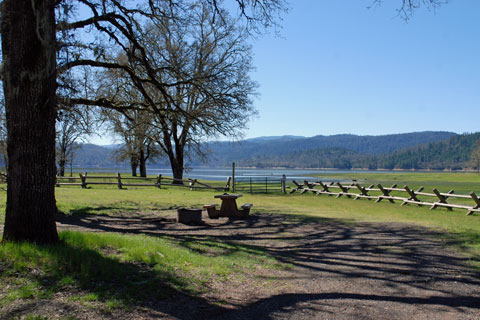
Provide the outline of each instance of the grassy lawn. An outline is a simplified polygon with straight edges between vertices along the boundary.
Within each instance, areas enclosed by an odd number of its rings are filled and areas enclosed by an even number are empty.
[[[322,174],[316,175],[321,180],[323,179],[327,181],[331,179],[348,181],[349,180],[355,179],[362,185],[376,184],[380,183],[385,187],[396,183],[400,188],[407,184],[411,189],[416,189],[422,186],[429,191],[435,188],[442,192],[446,192],[452,189],[459,194],[467,194],[473,191],[480,195],[480,175],[476,173],[461,173],[439,172],[412,172],[384,173],[379,172],[363,173],[355,173],[328,174]]]
[[[275,260],[265,255],[261,250],[227,242],[214,245],[204,241],[200,243],[184,242],[180,243],[164,238],[124,235],[108,233],[93,233],[60,231],[61,244],[48,246],[38,246],[24,243],[20,244],[8,243],[1,245],[0,256],[0,266],[3,270],[2,275],[2,283],[7,285],[8,289],[3,288],[0,297],[0,307],[19,299],[47,299],[54,294],[72,286],[80,289],[79,293],[71,296],[69,300],[100,301],[107,305],[127,308],[131,304],[148,299],[162,299],[177,291],[197,294],[206,288],[202,285],[213,279],[225,280],[234,274],[241,274],[260,265],[264,268],[282,268]]]
[[[239,277],[257,268],[270,269],[289,268],[264,252],[261,247],[252,247],[231,242],[217,240],[210,242],[181,241],[166,237],[154,237],[143,235],[124,235],[108,233],[93,233],[64,231],[60,233],[62,243],[54,246],[40,247],[29,244],[4,244],[0,246],[0,277],[3,285],[0,291],[0,308],[23,299],[44,299],[73,286],[77,291],[68,298],[85,303],[101,302],[103,308],[128,308],[133,303],[154,297],[160,299],[174,292],[184,292],[195,295],[206,289],[206,284],[212,281],[225,281],[232,277]],[[371,222],[400,222],[418,225],[441,231],[448,244],[472,258],[472,263],[480,270],[480,215],[465,216],[465,210],[448,211],[442,208],[432,211],[428,207],[402,206],[385,201],[378,203],[366,200],[356,200],[309,194],[244,194],[240,201],[254,204],[252,212],[291,215],[297,216],[308,224],[308,219],[337,219],[348,223]],[[93,186],[87,189],[72,186],[55,188],[58,208],[66,214],[92,214],[113,215],[126,212],[156,212],[184,207],[200,207],[204,204],[219,202],[212,197],[220,191],[202,190],[191,191],[187,188],[171,187],[145,187],[120,190],[114,186]],[[339,179],[343,180],[356,179],[362,184],[379,183],[386,185],[396,183],[400,186],[406,184],[413,189],[423,185],[426,190],[435,187],[444,192],[454,188],[457,193],[480,192],[480,176],[475,174],[453,173],[375,173],[355,174],[321,174],[319,180]],[[4,221],[5,190],[0,190],[1,220]]]

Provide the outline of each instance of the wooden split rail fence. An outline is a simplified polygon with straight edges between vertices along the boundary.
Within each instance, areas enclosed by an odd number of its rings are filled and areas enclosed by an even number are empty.
[[[56,187],[65,186],[80,186],[85,189],[89,185],[116,185],[120,189],[131,186],[136,187],[156,187],[160,189],[163,186],[174,186],[191,188],[189,190],[200,189],[209,189],[225,191],[225,192],[230,190],[231,177],[228,178],[225,187],[218,187],[209,185],[201,182],[196,179],[178,179],[162,176],[161,174],[155,177],[122,177],[120,173],[115,176],[90,176],[85,172],[84,174],[80,173],[78,177],[63,177],[57,176]],[[132,180],[146,181],[142,183],[134,182],[128,182]]]
[[[364,187],[356,182],[346,185],[339,182],[334,182],[324,183],[320,181],[314,182],[309,182],[305,180],[303,184],[292,181],[297,187],[290,192],[302,191],[300,193],[311,192],[319,195],[326,194],[338,197],[345,196],[355,200],[360,199],[377,200],[374,202],[379,202],[385,199],[395,204],[395,200],[402,201],[401,205],[414,204],[421,206],[430,206],[430,209],[435,209],[438,207],[444,207],[451,211],[454,208],[467,210],[467,216],[475,212],[480,212],[480,201],[476,194],[472,191],[469,195],[455,194],[453,189],[446,193],[442,193],[435,188],[431,191],[434,193],[423,192],[424,187],[421,187],[416,190],[411,189],[406,185],[401,189],[395,184],[390,187],[385,187],[380,184]],[[447,199],[452,198],[474,201],[473,205],[447,203]],[[437,200],[433,202],[419,200],[419,197],[432,197]],[[376,192],[380,195],[373,195],[368,193],[371,192]],[[399,193],[403,194],[406,193],[406,197],[398,195]],[[353,193],[351,189],[358,191]],[[315,189],[315,187],[320,187],[320,189]],[[392,195],[393,191],[397,195]]]

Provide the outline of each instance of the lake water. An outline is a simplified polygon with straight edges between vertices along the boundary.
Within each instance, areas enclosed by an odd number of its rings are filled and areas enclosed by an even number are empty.
[[[320,174],[352,173],[369,172],[364,170],[329,170],[307,169],[272,169],[236,168],[235,173],[235,177],[256,178],[262,177],[281,178],[284,173],[288,180],[314,180],[313,174]],[[232,168],[211,168],[195,167],[184,173],[184,178],[193,178],[201,180],[205,180],[226,181],[227,178],[232,175]],[[112,173],[117,172],[130,174],[131,170],[127,167],[121,167],[119,168],[75,168],[75,172],[99,172]],[[147,168],[147,173],[150,175],[156,175],[161,174],[167,176],[171,176],[173,175],[171,170],[167,168]]]

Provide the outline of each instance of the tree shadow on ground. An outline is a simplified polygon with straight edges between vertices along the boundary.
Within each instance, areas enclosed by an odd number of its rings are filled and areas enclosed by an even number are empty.
[[[168,237],[185,246],[191,241],[210,246],[215,246],[215,241],[232,243],[261,250],[279,261],[293,266],[291,271],[271,277],[280,284],[278,290],[274,288],[268,296],[249,299],[232,311],[216,307],[206,314],[237,319],[253,317],[265,319],[276,318],[309,318],[321,313],[337,318],[350,317],[410,318],[419,314],[452,313],[457,317],[474,318],[480,314],[480,275],[467,266],[471,260],[445,248],[445,244],[437,239],[446,235],[428,229],[399,223],[362,223],[350,224],[334,219],[268,214],[254,214],[248,220],[206,219],[204,225],[188,226],[175,223],[171,215],[163,216],[158,213],[158,220],[127,219],[120,217],[96,216],[94,220],[88,216],[78,216],[71,220],[64,221],[66,225],[77,226],[91,231],[118,232]],[[204,301],[205,310],[210,310],[209,302]],[[455,237],[450,237],[450,244],[455,241]]]
[[[123,262],[111,256],[107,256],[95,250],[75,247],[63,241],[59,244],[35,247],[40,256],[47,256],[50,264],[45,267],[49,270],[46,274],[35,272],[20,272],[16,276],[38,284],[46,292],[60,292],[74,284],[77,289],[73,291],[75,300],[93,294],[95,301],[101,302],[99,310],[89,311],[91,317],[112,318],[117,319],[127,310],[133,308],[142,308],[148,311],[152,317],[172,317],[180,319],[201,318],[226,312],[223,308],[210,301],[199,297],[197,293],[188,289],[188,280],[178,278],[174,272],[153,270],[148,264],[139,262]],[[27,301],[7,310],[1,310],[0,319],[15,319],[31,314],[45,314],[45,304],[49,304],[48,308],[58,316],[59,309],[67,315],[76,313],[75,307],[67,301],[61,302],[56,301],[52,302],[46,297],[42,300]],[[117,306],[115,311],[103,306],[112,303]],[[65,283],[65,276],[72,280]]]

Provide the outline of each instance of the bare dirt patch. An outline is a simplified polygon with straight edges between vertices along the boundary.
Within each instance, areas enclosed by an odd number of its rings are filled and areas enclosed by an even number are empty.
[[[261,247],[280,261],[291,264],[292,268],[280,271],[259,268],[243,276],[208,284],[210,288],[197,298],[179,293],[174,294],[172,298],[160,301],[147,301],[144,305],[125,310],[100,311],[85,307],[78,303],[66,302],[65,297],[55,297],[49,302],[18,306],[1,310],[0,317],[26,314],[22,309],[31,308],[40,314],[61,318],[63,313],[53,311],[64,310],[80,319],[104,318],[131,319],[165,318],[170,319],[480,319],[480,277],[468,267],[468,259],[449,249],[440,240],[435,240],[435,233],[426,229],[398,223],[359,224],[351,225],[329,219],[304,219],[281,215],[255,214],[248,220],[209,219],[204,215],[204,225],[190,226],[175,223],[176,212],[171,211],[129,214],[118,216],[90,215],[78,215],[63,217],[58,223],[59,230],[77,230],[95,232],[115,232],[156,236],[168,236],[181,241],[209,241],[216,239]]]

